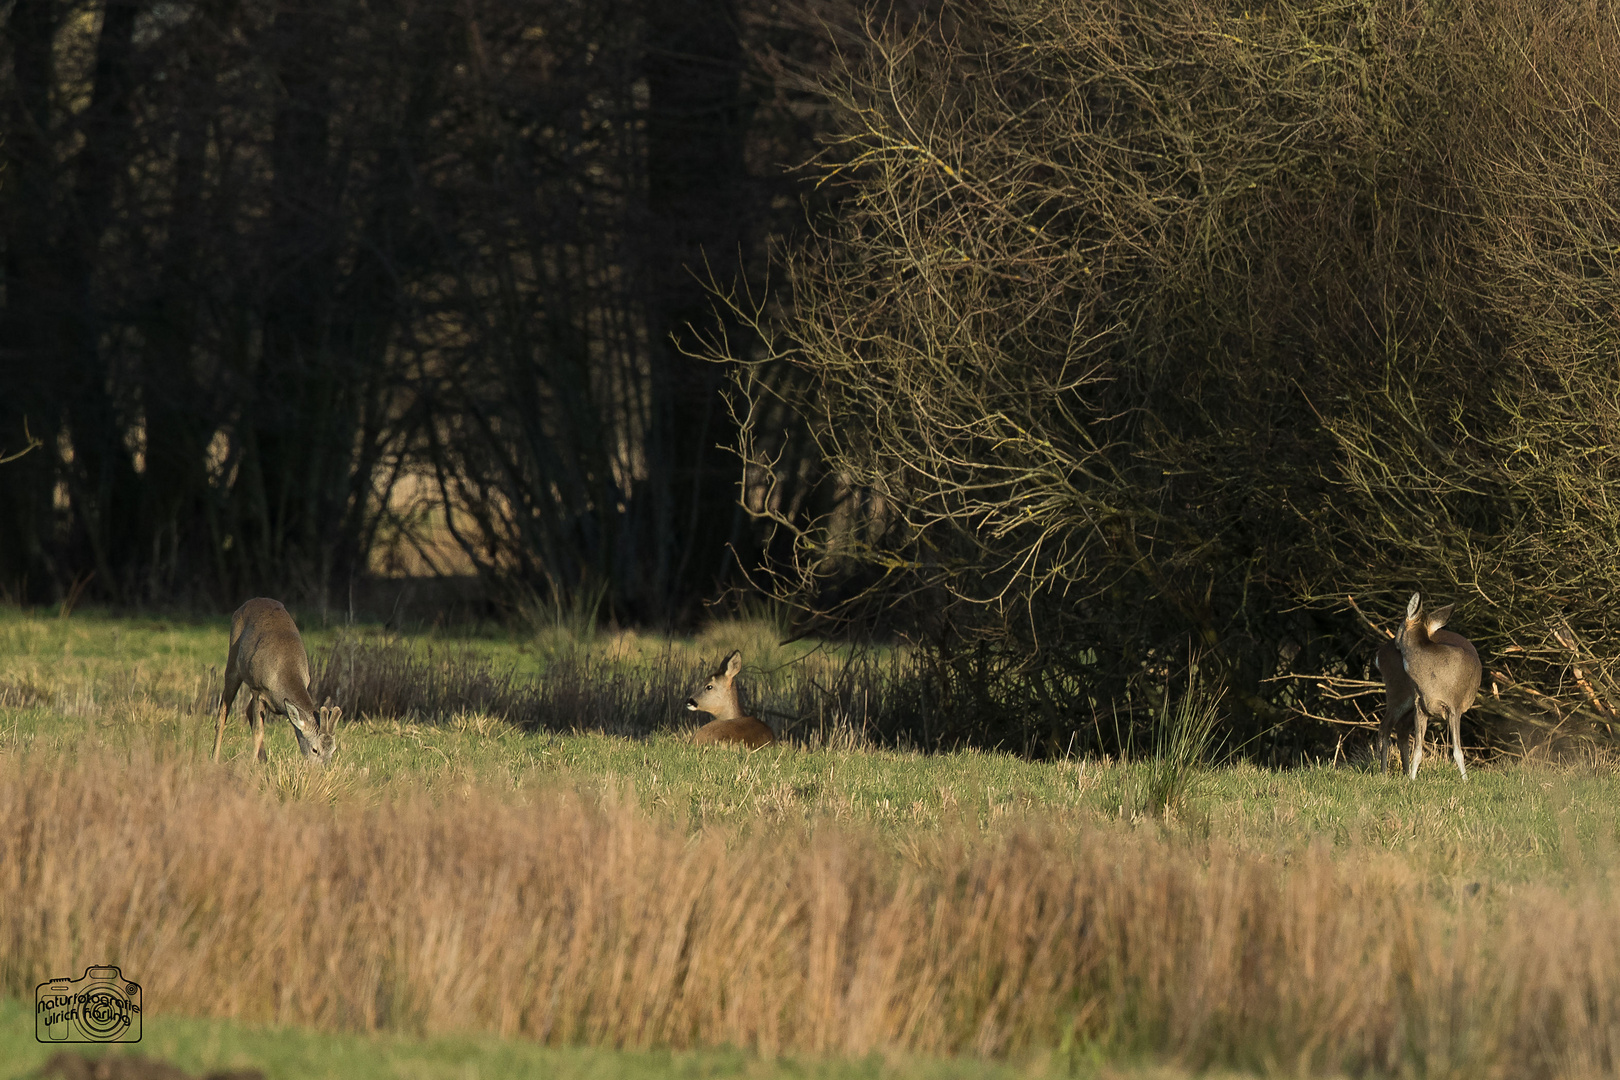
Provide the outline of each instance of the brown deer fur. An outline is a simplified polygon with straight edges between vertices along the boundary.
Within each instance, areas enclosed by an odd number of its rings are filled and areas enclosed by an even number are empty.
[[[1468,777],[1461,747],[1460,722],[1463,713],[1472,705],[1480,685],[1482,668],[1474,645],[1455,632],[1442,629],[1454,608],[1450,604],[1428,615],[1421,610],[1420,594],[1414,592],[1409,601],[1405,623],[1396,643],[1401,654],[1405,675],[1414,686],[1414,748],[1407,771],[1409,778],[1415,778],[1424,752],[1424,740],[1429,717],[1444,719],[1450,728],[1453,758],[1463,778]]]
[[[327,705],[317,709],[310,694],[308,657],[296,626],[288,610],[275,599],[257,598],[247,601],[234,613],[223,693],[219,707],[213,756],[218,761],[228,715],[239,689],[245,684],[250,694],[246,707],[247,718],[254,735],[254,754],[258,761],[268,760],[264,745],[263,716],[265,709],[288,718],[305,760],[325,765],[336,747],[333,732],[342,710]]]
[[[741,743],[752,749],[770,745],[777,741],[770,728],[755,717],[742,715],[735,680],[742,667],[740,652],[734,650],[704,684],[686,703],[687,710],[711,714],[714,718],[695,732],[694,741],[697,745]]]

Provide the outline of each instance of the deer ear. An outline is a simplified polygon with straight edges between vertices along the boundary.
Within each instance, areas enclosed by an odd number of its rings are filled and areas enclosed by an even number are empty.
[[[727,658],[724,669],[725,674],[727,678],[735,678],[740,672],[742,668],[742,663],[740,650],[734,650]]]
[[[289,701],[286,705],[286,713],[293,726],[306,738],[312,738],[319,729],[317,716],[306,717],[296,705]]]
[[[1415,617],[1420,608],[1420,593],[1414,591],[1408,603],[1406,616],[1409,620]]]
[[[1440,629],[1446,624],[1454,609],[1454,604],[1450,604],[1431,613],[1427,620],[1427,630],[1431,635]]]

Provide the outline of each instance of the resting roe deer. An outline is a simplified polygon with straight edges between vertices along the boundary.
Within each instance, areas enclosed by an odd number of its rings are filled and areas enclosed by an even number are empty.
[[[703,687],[685,702],[688,710],[711,714],[715,718],[698,729],[693,739],[698,746],[728,743],[742,743],[753,749],[773,744],[777,741],[770,728],[755,717],[742,715],[735,680],[742,667],[740,651],[733,651],[708,679]]]
[[[342,711],[329,705],[316,708],[309,692],[309,668],[307,654],[292,616],[278,600],[257,598],[247,601],[234,613],[223,692],[218,713],[213,759],[218,761],[229,711],[239,690],[245,683],[250,695],[245,709],[254,737],[254,755],[259,762],[267,760],[263,729],[264,709],[289,718],[303,758],[325,766],[335,749],[334,730]]]
[[[1430,614],[1425,614],[1420,607],[1420,594],[1414,592],[1409,601],[1405,623],[1396,643],[1402,657],[1405,674],[1414,687],[1414,748],[1407,775],[1415,779],[1424,751],[1424,739],[1429,717],[1443,718],[1450,726],[1453,758],[1463,778],[1467,778],[1460,738],[1460,717],[1472,704],[1480,686],[1482,669],[1475,647],[1458,633],[1441,629],[1453,611],[1453,605],[1448,605]]]

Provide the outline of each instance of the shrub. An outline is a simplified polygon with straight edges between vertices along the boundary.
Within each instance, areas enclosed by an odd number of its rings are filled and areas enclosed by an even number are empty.
[[[1235,4],[1216,0],[975,0],[916,30],[873,28],[871,56],[822,86],[844,123],[814,168],[820,183],[842,189],[840,210],[782,260],[793,309],[780,319],[751,313],[768,347],[737,365],[735,400],[750,509],[776,526],[774,586],[828,620],[883,612],[919,636],[943,714],[974,718],[961,737],[1119,751],[1112,731],[1150,725],[1175,656],[1206,648],[1239,740],[1260,756],[1288,757],[1322,736],[1302,715],[1357,716],[1341,692],[1368,672],[1374,643],[1348,601],[1391,623],[1413,588],[1459,604],[1457,621],[1510,689],[1478,711],[1532,722],[1579,707],[1598,717],[1620,694],[1608,645],[1620,625],[1607,597],[1620,585],[1620,516],[1607,493],[1620,466],[1620,318],[1620,31],[1575,7],[1551,14],[1522,0],[1432,5]],[[777,501],[777,420],[786,410],[819,445],[832,477],[821,512]]]

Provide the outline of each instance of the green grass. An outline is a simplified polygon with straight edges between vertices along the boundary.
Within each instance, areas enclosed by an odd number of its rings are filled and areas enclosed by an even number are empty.
[[[1141,828],[1180,830],[1249,848],[1283,850],[1314,842],[1367,846],[1402,853],[1444,874],[1483,874],[1514,880],[1562,876],[1606,855],[1616,842],[1620,784],[1607,769],[1518,765],[1478,769],[1467,783],[1437,765],[1414,784],[1358,766],[1269,771],[1242,764],[1203,771],[1196,797],[1171,824],[1149,821],[1144,793],[1152,765],[1089,762],[1039,763],[974,751],[929,756],[886,751],[702,750],[673,734],[642,741],[594,735],[528,734],[474,717],[446,726],[375,722],[351,725],[343,731],[339,756],[325,772],[310,772],[296,762],[284,723],[267,734],[272,759],[259,772],[289,796],[378,800],[405,788],[449,796],[473,784],[518,798],[557,786],[631,793],[650,811],[677,817],[692,827],[825,818],[923,830],[966,819],[987,826],[1036,816],[1083,826],[1087,821],[1136,821]],[[206,714],[162,714],[142,724],[114,707],[97,716],[66,717],[39,708],[0,711],[0,749],[69,750],[86,746],[130,747],[153,742],[181,756],[206,757],[212,742],[212,718]],[[252,743],[234,718],[226,753],[244,760]]]
[[[1151,763],[1029,762],[1007,755],[969,751],[936,755],[854,750],[701,750],[673,733],[642,741],[608,736],[525,733],[488,718],[468,716],[442,726],[383,721],[351,724],[341,731],[339,755],[325,772],[308,771],[296,759],[285,723],[267,731],[271,762],[257,770],[246,761],[251,739],[233,716],[225,754],[288,797],[375,801],[409,790],[449,798],[473,785],[521,800],[556,787],[632,794],[648,810],[680,820],[694,831],[712,825],[767,826],[789,820],[876,823],[902,845],[917,831],[966,820],[986,827],[1038,818],[1077,827],[1107,820],[1282,854],[1312,843],[1380,849],[1402,854],[1442,878],[1469,877],[1511,882],[1576,878],[1584,866],[1606,864],[1620,836],[1620,783],[1608,767],[1523,765],[1477,768],[1465,783],[1437,756],[1416,783],[1375,774],[1367,762],[1274,772],[1243,764],[1200,770],[1196,793],[1170,822],[1148,813]],[[212,715],[102,697],[98,711],[65,716],[49,707],[0,710],[0,751],[73,752],[74,748],[156,745],[165,753],[201,760],[212,749]]]
[[[332,769],[314,774],[297,765],[286,723],[266,725],[271,761],[260,773],[288,796],[378,800],[404,789],[449,796],[474,785],[519,797],[556,786],[629,791],[649,810],[679,818],[692,828],[826,818],[880,824],[904,843],[907,830],[966,820],[985,826],[1036,816],[1077,825],[1105,819],[1223,839],[1241,848],[1282,851],[1315,842],[1380,848],[1404,854],[1444,878],[1471,876],[1507,881],[1558,880],[1607,859],[1619,836],[1620,779],[1607,763],[1484,765],[1463,783],[1442,755],[1429,755],[1418,783],[1375,774],[1371,760],[1276,772],[1243,765],[1196,770],[1195,794],[1169,824],[1150,821],[1154,764],[1081,761],[1034,764],[1006,754],[974,752],[928,755],[855,749],[698,750],[675,733],[646,740],[520,731],[492,717],[463,713],[440,725],[381,719],[346,724]],[[0,694],[22,687],[35,701],[26,708],[0,702],[0,750],[71,752],[76,748],[151,745],[184,757],[206,757],[213,739],[212,707],[228,631],[228,620],[117,619],[94,613],[56,620],[0,608]],[[450,639],[544,678],[545,663],[527,638]],[[719,627],[708,639],[661,644],[712,657],[731,641],[759,631],[746,627]],[[226,755],[244,761],[252,740],[235,714],[226,737]],[[632,666],[646,654],[605,639],[591,647]],[[669,705],[671,726],[692,722],[676,700]],[[307,636],[315,649],[337,631],[313,628]]]
[[[1183,768],[1186,797],[1171,815],[1154,814],[1153,764],[1092,761],[1030,763],[1008,755],[975,752],[929,755],[862,749],[699,750],[676,733],[645,740],[521,731],[493,717],[461,713],[440,724],[373,717],[341,729],[339,755],[328,771],[310,771],[297,762],[284,721],[266,731],[272,760],[263,767],[249,762],[246,726],[233,716],[226,743],[231,769],[287,799],[376,805],[404,793],[450,799],[475,788],[521,802],[561,789],[629,794],[649,812],[696,833],[715,826],[747,832],[788,822],[876,824],[885,840],[908,852],[930,831],[959,826],[987,830],[1036,820],[1072,830],[1125,827],[1193,844],[1217,843],[1287,861],[1293,853],[1320,844],[1353,859],[1368,853],[1394,853],[1447,890],[1479,884],[1494,892],[1527,885],[1571,888],[1607,874],[1620,841],[1620,779],[1609,761],[1481,763],[1464,783],[1442,755],[1430,755],[1417,782],[1377,774],[1369,757],[1281,773],[1243,765]],[[72,755],[85,748],[146,751],[200,762],[212,747],[212,713],[228,620],[120,619],[93,612],[57,620],[0,608],[0,754]],[[490,1038],[411,1039],[280,1031],[158,1014],[140,1050],[195,1071],[250,1063],[276,1076],[595,1076],[904,1077],[1063,1075],[1171,1075],[1144,1071],[1117,1073],[1053,1058],[1016,1068],[979,1062],[772,1061],[724,1050],[671,1054],[554,1049]],[[781,670],[815,647],[774,650],[762,628],[743,624],[684,641],[601,634],[570,643],[548,635],[412,638],[466,648],[540,680],[565,648],[587,649],[606,662],[633,667],[663,650],[708,660],[747,640]],[[20,1002],[0,1002],[0,1057],[17,1077],[37,1067],[54,1049],[33,1043],[30,1013]],[[337,630],[311,626],[305,635],[313,648],[325,644]],[[671,701],[670,724],[690,722]]]
[[[132,1054],[169,1062],[197,1075],[216,1070],[257,1068],[271,1080],[402,1080],[478,1080],[484,1078],[555,1080],[812,1080],[1010,1080],[1056,1076],[1124,1080],[1171,1080],[1189,1075],[1181,1070],[1154,1064],[1105,1063],[1071,1055],[1056,1055],[1019,1066],[972,1060],[931,1060],[873,1055],[862,1059],[766,1058],[727,1048],[679,1053],[548,1047],[517,1040],[456,1036],[422,1038],[329,1034],[293,1028],[263,1028],[226,1021],[156,1015],[148,1020],[141,1043],[121,1046],[39,1044],[34,1038],[30,1003],[0,998],[0,1080],[21,1080],[37,1072],[52,1055],[64,1050],[95,1060],[110,1054]],[[1203,1075],[1237,1077],[1233,1072]]]
[[[79,608],[69,618],[0,605],[0,652],[8,671],[27,672],[49,664],[53,678],[112,684],[127,676],[135,687],[146,687],[172,664],[183,664],[193,682],[224,666],[230,623],[229,612],[213,616],[120,616],[93,608]],[[406,635],[415,643],[453,646],[528,676],[541,676],[557,658],[585,650],[631,668],[672,652],[695,663],[714,663],[734,648],[744,651],[751,673],[774,672],[814,654],[848,651],[811,640],[779,645],[779,631],[770,621],[719,622],[692,636],[673,638],[629,630],[569,631],[558,627],[525,634],[485,627],[473,632],[428,629]],[[312,652],[344,634],[388,636],[381,627],[370,624],[350,625],[338,618],[320,619],[318,612],[293,611],[303,637]],[[163,683],[166,690],[180,690],[180,683]]]

